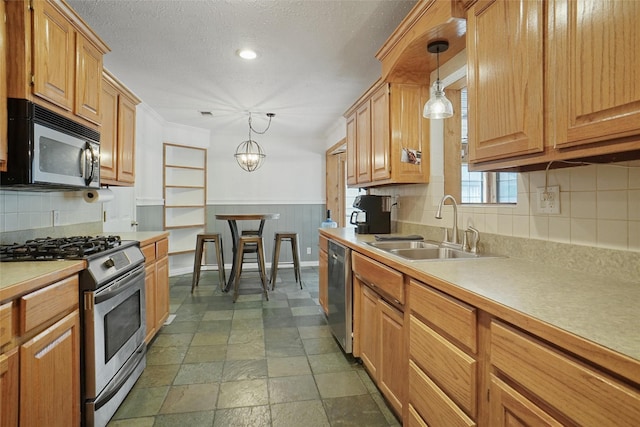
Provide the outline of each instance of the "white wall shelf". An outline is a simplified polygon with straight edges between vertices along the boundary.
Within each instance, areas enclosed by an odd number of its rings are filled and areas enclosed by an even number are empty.
[[[205,231],[206,215],[206,164],[207,154],[206,149],[175,144],[165,143],[163,153],[163,189],[165,202],[164,207],[164,229],[169,231],[169,256],[182,256],[195,253],[196,235]]]

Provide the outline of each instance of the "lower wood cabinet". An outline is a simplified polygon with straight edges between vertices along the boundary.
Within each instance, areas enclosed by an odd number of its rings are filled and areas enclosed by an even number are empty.
[[[394,287],[392,283],[386,282],[382,285],[379,277],[399,277],[399,281],[395,283],[399,288],[401,294],[403,286],[401,274],[385,266],[379,265],[378,267],[390,270],[394,274],[378,276],[376,282],[363,280],[360,268],[374,261],[357,254],[361,259],[354,263],[354,356],[360,357],[368,372],[392,408],[398,416],[402,416],[405,401],[407,378],[407,360],[405,346],[404,312],[401,305],[395,303],[396,298],[391,297],[381,289]],[[365,275],[372,272],[367,268]],[[388,300],[394,300],[394,306]],[[402,295],[398,298],[404,299]]]
[[[491,425],[502,426],[513,425],[512,420],[517,419],[521,420],[518,425],[526,426],[549,425],[614,426],[637,426],[640,419],[640,390],[631,386],[568,354],[526,333],[498,320],[493,319],[490,326],[491,335],[490,350],[491,373],[490,398]]]
[[[146,275],[145,279],[146,309],[146,327],[147,331],[145,341],[147,344],[154,338],[168,317],[169,313],[169,278],[168,239],[163,237],[163,239],[147,244],[141,247],[142,251],[145,256],[145,269]]]
[[[0,427],[41,426],[67,427],[80,426],[81,421],[80,402],[80,321],[78,276],[74,275],[0,305],[0,316],[3,322],[0,358]]]

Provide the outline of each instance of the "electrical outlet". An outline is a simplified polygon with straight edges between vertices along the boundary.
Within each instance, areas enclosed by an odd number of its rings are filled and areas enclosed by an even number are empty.
[[[53,210],[52,213],[52,218],[53,226],[59,226],[60,224],[60,212],[57,210]]]
[[[310,255],[311,253],[311,247],[307,247],[307,255]]]
[[[560,203],[559,186],[547,186],[545,192],[545,187],[537,187],[537,213],[554,214],[560,214]]]

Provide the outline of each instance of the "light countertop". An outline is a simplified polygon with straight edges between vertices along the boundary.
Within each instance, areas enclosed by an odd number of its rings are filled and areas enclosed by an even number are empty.
[[[555,327],[634,359],[640,360],[640,282],[638,277],[627,281],[588,274],[578,271],[553,267],[515,258],[493,258],[461,260],[427,261],[409,261],[366,244],[375,240],[373,235],[357,235],[350,229],[321,229],[321,233],[419,280],[432,285],[494,315],[501,316],[507,313],[523,314],[550,326]]]

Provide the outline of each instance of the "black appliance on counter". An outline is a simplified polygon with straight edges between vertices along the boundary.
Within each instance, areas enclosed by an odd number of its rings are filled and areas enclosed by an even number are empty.
[[[77,236],[61,238],[41,238],[29,240],[22,244],[0,245],[0,261],[9,262],[77,259],[86,261],[86,268],[79,273],[81,322],[81,357],[82,361],[81,386],[83,427],[105,427],[146,367],[146,345],[145,266],[145,259],[137,241],[121,241],[120,236]]]
[[[71,120],[26,99],[7,98],[8,116],[8,170],[0,173],[0,183],[5,190],[59,191],[100,188],[100,133],[78,122]]]
[[[390,217],[391,205],[391,196],[363,195],[359,195],[354,199],[353,207],[359,210],[351,213],[350,224],[356,225],[356,233],[361,234],[389,234],[391,231],[391,221]],[[364,215],[364,218],[358,218]]]

